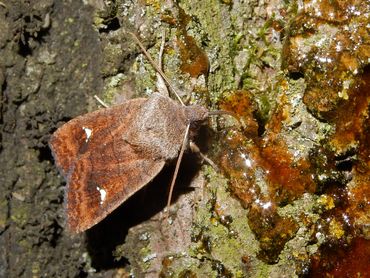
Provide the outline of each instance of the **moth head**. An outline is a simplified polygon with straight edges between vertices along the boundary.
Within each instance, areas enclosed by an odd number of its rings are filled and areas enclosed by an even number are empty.
[[[205,107],[198,105],[193,105],[184,107],[185,109],[185,111],[186,117],[191,125],[197,126],[205,122],[209,115],[208,109],[205,108]]]

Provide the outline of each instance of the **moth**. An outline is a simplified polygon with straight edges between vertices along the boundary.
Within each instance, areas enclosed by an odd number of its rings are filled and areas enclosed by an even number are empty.
[[[102,109],[74,118],[59,128],[51,137],[49,144],[58,169],[67,181],[65,193],[65,204],[68,230],[73,233],[83,232],[98,223],[136,192],[153,180],[167,163],[177,158],[184,150],[187,138],[195,135],[197,127],[208,119],[209,111],[204,107],[197,105],[186,106],[167,97],[154,92],[149,98],[138,98],[129,100],[119,105]],[[175,173],[177,173],[181,156],[177,162]]]

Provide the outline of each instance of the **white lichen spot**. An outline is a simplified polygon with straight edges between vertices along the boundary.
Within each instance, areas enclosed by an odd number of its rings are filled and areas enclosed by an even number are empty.
[[[272,204],[269,200],[269,202],[263,203],[262,206],[263,209],[267,209],[271,207]]]
[[[255,201],[256,205],[257,204],[264,209],[267,209],[271,207],[272,205],[271,201],[266,202],[262,202],[261,200],[257,198]]]
[[[340,41],[336,43],[335,48],[337,52],[343,51],[342,50],[342,44]]]
[[[325,237],[321,232],[317,232],[315,235],[317,240],[322,241]]]
[[[152,260],[157,257],[157,254],[155,253],[151,254],[150,254],[143,258],[142,261],[145,263],[151,260]]]
[[[327,179],[328,178],[326,174],[322,174],[318,175],[318,177],[319,181],[323,181]],[[314,178],[313,176],[312,178]]]
[[[348,90],[351,86],[352,83],[351,80],[344,80],[342,84],[343,84],[343,88],[344,90]]]
[[[332,59],[328,57],[321,57],[316,55],[314,58],[321,63],[331,63],[332,61]]]
[[[249,160],[249,157],[243,153],[242,152],[241,157],[244,161],[245,163],[245,164],[246,167],[251,168],[252,166],[252,162],[250,158]]]
[[[322,38],[318,40],[317,41],[315,44],[317,47],[322,47],[326,42],[326,38],[324,38],[326,37]]]
[[[144,241],[146,241],[150,239],[150,234],[147,232],[144,233],[139,236],[139,240]]]
[[[106,196],[107,194],[105,190],[99,187],[96,187],[97,191],[98,190],[100,194],[100,204],[103,204],[104,200],[105,202]]]
[[[361,12],[358,10],[357,10],[355,6],[349,6],[348,10],[347,11],[352,14],[357,16],[361,15]]]
[[[85,132],[86,136],[85,142],[89,142],[88,141],[92,134],[92,129],[90,129],[86,127],[82,127],[82,128]]]
[[[342,216],[347,225],[350,225],[350,220],[348,215],[343,213]]]

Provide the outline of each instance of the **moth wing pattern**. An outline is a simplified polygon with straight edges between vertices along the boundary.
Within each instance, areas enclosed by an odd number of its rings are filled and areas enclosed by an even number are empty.
[[[107,109],[102,109],[76,117],[57,129],[50,138],[49,143],[56,164],[62,175],[66,178],[71,169],[74,165],[81,151],[89,145],[91,146],[91,142],[97,140],[89,140],[88,135],[96,137],[95,134],[103,135],[104,133],[108,133],[107,128],[110,128],[113,124],[118,126],[117,115],[124,114],[122,117],[131,117],[130,111],[132,111],[136,108],[141,106],[146,100],[145,98],[137,98],[116,106],[111,107]],[[129,119],[127,118],[125,122],[129,122]]]
[[[49,144],[58,167],[67,180],[65,200],[66,204],[66,211],[68,216],[67,225],[70,232],[76,233],[84,231],[99,222],[137,191],[148,183],[161,171],[165,164],[165,160],[155,159],[149,155],[146,156],[136,150],[123,139],[128,127],[135,117],[136,113],[147,99],[137,98],[113,107],[99,110],[78,117],[66,123],[53,134]],[[146,171],[137,171],[137,169],[146,169]]]

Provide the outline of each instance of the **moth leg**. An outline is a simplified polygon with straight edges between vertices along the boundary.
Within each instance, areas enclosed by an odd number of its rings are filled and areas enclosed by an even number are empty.
[[[200,151],[199,147],[193,142],[191,140],[189,143],[190,150],[195,153],[196,153],[205,161],[213,168],[217,171],[219,171],[219,170],[217,166],[213,161]]]
[[[94,97],[103,107],[107,108],[110,106],[108,105],[96,95],[94,95]]]

